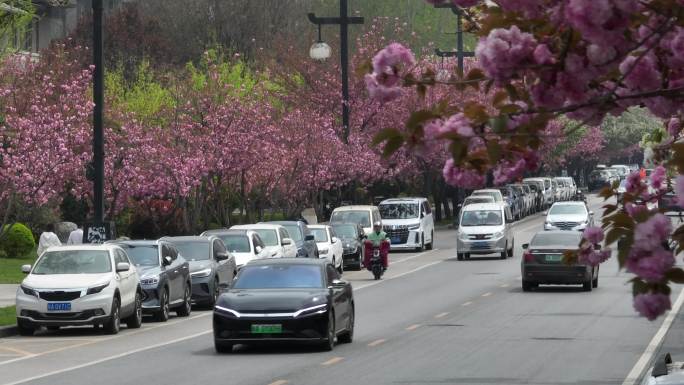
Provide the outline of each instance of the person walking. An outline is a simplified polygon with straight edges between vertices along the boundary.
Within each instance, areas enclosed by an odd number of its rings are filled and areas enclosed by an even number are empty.
[[[83,243],[83,229],[81,228],[77,228],[71,232],[67,241],[67,245],[78,245]]]
[[[49,223],[46,227],[46,231],[43,232],[40,237],[38,246],[37,251],[38,257],[45,251],[49,248],[55,246],[61,246],[62,244],[58,237],[54,232],[54,225]]]

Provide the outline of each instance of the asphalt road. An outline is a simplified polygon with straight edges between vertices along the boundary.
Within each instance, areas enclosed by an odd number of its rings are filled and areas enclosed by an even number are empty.
[[[612,260],[601,266],[599,288],[585,293],[578,287],[546,287],[524,294],[520,287],[520,246],[542,227],[543,217],[539,214],[516,223],[516,248],[514,259],[476,258],[466,261],[456,261],[455,231],[436,232],[436,250],[423,253],[392,253],[390,269],[382,281],[373,281],[369,272],[347,272],[344,277],[354,284],[357,313],[355,337],[353,344],[339,345],[331,352],[320,352],[310,347],[242,347],[230,355],[215,355],[211,332],[211,311],[194,311],[191,318],[175,318],[166,324],[146,322],[140,330],[124,330],[117,336],[104,336],[89,329],[69,329],[33,336],[0,339],[0,384],[146,384],[213,383],[250,385],[323,384],[630,384],[625,379],[638,361],[645,363],[650,356],[644,354],[663,321],[650,322],[634,314],[626,274],[618,273],[616,261]],[[599,215],[600,200],[592,198],[589,206]],[[678,287],[672,295],[676,298],[680,291]]]

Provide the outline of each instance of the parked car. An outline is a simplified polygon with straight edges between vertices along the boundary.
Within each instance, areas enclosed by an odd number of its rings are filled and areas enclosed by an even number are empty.
[[[604,169],[600,170],[594,170],[589,174],[588,179],[588,188],[591,190],[599,190],[611,186],[614,179],[610,173]]]
[[[504,198],[504,202],[507,204],[511,211],[514,220],[520,219],[523,215],[524,206],[524,202],[523,197],[517,194],[514,189],[509,186],[504,186],[499,188],[499,190]]]
[[[370,206],[356,205],[354,206],[344,206],[334,209],[330,219],[330,224],[332,225],[338,223],[355,223],[360,225],[363,229],[366,235],[370,234],[372,231],[373,223],[383,220],[382,219],[380,212],[377,206]]]
[[[503,203],[486,203],[465,206],[462,210],[457,231],[457,260],[469,259],[471,254],[484,254],[499,253],[502,259],[513,256],[514,246],[514,237],[511,225],[513,218]]]
[[[560,199],[557,200],[561,201],[569,201],[572,195],[570,185],[561,177],[555,177],[553,179],[557,186],[557,188],[559,192]]]
[[[503,195],[500,190],[496,189],[479,189],[481,190],[476,190],[471,193],[471,196],[479,196],[481,195],[490,196],[494,198],[495,203],[505,203],[505,201],[503,197]]]
[[[415,249],[422,252],[425,248],[432,249],[434,242],[434,221],[432,211],[429,203],[426,198],[396,198],[382,201],[378,207],[381,215],[384,230],[390,239],[392,249]]]
[[[569,190],[569,198],[567,199],[572,199],[577,193],[578,189],[573,177],[558,177],[557,180],[560,180],[565,181],[565,185]]]
[[[327,225],[311,225],[308,226],[316,241],[320,258],[326,258],[330,264],[331,264],[337,269],[338,273],[343,274],[343,260],[344,250],[342,240],[335,236],[331,227]]]
[[[154,241],[150,240],[129,240],[125,241],[112,241],[111,243],[119,246],[125,250],[131,261],[136,267],[143,292],[142,304],[143,314],[152,314],[157,321],[164,322],[169,319],[170,311],[174,311],[181,317],[189,316],[191,311],[192,291],[192,286],[189,263],[179,253],[175,246],[170,242],[163,240]]]
[[[333,234],[341,240],[343,248],[343,271],[353,267],[356,271],[361,269],[363,258],[363,240],[366,235],[363,229],[359,224],[353,223],[349,224],[340,223],[332,225]]]
[[[531,189],[529,185],[521,183],[513,184],[521,190],[526,202],[527,208],[527,215],[531,215],[536,213],[536,193]]]
[[[554,198],[554,202],[559,202],[564,200],[564,193],[563,189],[554,178],[549,178],[551,182],[552,186],[553,194]]]
[[[271,224],[282,225],[287,231],[290,236],[290,238],[294,240],[297,251],[296,257],[305,258],[319,258],[319,253],[315,239],[305,223],[301,221],[277,221],[272,222],[264,222]]]
[[[251,230],[257,233],[263,242],[266,250],[272,258],[293,258],[297,256],[297,247],[295,243],[284,226],[275,224],[250,224],[246,225],[236,225],[231,227],[230,229],[241,230]]]
[[[252,260],[257,259],[269,258],[273,256],[273,252],[268,250],[265,244],[257,232],[250,230],[238,230],[219,229],[206,231],[200,236],[214,236],[220,239],[224,244],[228,252],[234,257],[236,265],[238,269]]]
[[[333,266],[324,260],[300,259],[273,259],[254,261],[244,267],[229,290],[221,294],[213,312],[213,333],[215,350],[219,353],[230,353],[234,344],[264,343],[270,341],[281,342],[305,342],[318,344],[325,351],[332,351],[336,340],[341,343],[351,343],[354,335],[355,312],[353,291],[350,283],[342,280]]]
[[[621,179],[626,178],[631,172],[631,170],[629,166],[625,165],[621,165],[617,164],[618,165],[611,165],[611,169],[617,170],[618,174]]]
[[[545,206],[544,188],[544,184],[543,180],[536,178],[527,178],[523,180],[523,184],[527,185],[534,194],[535,200],[534,198],[535,204],[535,211],[538,212],[543,210]]]
[[[582,234],[578,232],[566,231],[543,231],[535,234],[530,243],[523,245],[524,253],[521,263],[522,289],[527,292],[541,284],[582,284],[585,291],[590,291],[598,286],[598,280],[599,268],[588,265],[576,264],[569,265],[563,262],[563,256],[566,251],[576,250],[581,240]]]
[[[594,225],[594,212],[588,210],[586,204],[583,202],[571,201],[573,202],[557,202],[549,209],[544,226],[544,230],[568,230],[583,231],[586,227]]]
[[[22,271],[28,274],[16,291],[16,311],[18,332],[22,335],[32,335],[38,327],[45,326],[52,330],[63,326],[102,325],[106,334],[117,334],[122,320],[131,328],[140,328],[142,321],[142,291],[136,268],[130,261],[125,251],[118,245],[106,244],[104,245],[77,245],[52,247],[40,255],[34,265],[22,265]]]
[[[609,174],[610,184],[612,185],[615,183],[619,183],[619,182],[622,178],[620,175],[619,171],[616,169],[611,168],[607,168],[603,170]]]
[[[184,258],[189,261],[192,286],[192,299],[194,304],[214,305],[222,285],[229,285],[235,276],[237,269],[236,257],[228,251],[223,241],[218,236],[182,236],[178,237],[167,237],[162,239],[173,243]]]

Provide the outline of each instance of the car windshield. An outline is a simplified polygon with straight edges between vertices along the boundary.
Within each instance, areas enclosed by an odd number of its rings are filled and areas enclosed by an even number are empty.
[[[538,190],[538,186],[536,184],[532,183],[527,183],[527,186],[534,192],[536,192]]]
[[[317,228],[313,228],[309,230],[311,231],[311,232],[314,236],[316,242],[328,242],[328,238],[326,229]]]
[[[121,245],[121,247],[125,249],[132,263],[137,266],[159,266],[160,262],[159,257],[158,245]]]
[[[362,210],[348,210],[346,211],[336,211],[332,214],[330,222],[333,223],[353,223],[360,224],[361,226],[366,228],[371,227],[371,222],[370,211]]]
[[[301,230],[299,226],[295,224],[290,224],[292,225],[283,225],[286,229],[291,238],[297,243],[302,242],[303,238]]]
[[[266,246],[279,246],[279,244],[276,230],[266,229],[254,229],[254,230],[260,237]]]
[[[338,226],[333,226],[334,231],[337,236],[341,238],[355,238],[358,236],[357,229],[352,225],[336,225]]]
[[[387,203],[379,206],[380,214],[383,219],[409,219],[418,218],[420,212],[418,204],[414,203]]]
[[[45,252],[36,264],[32,274],[42,275],[55,274],[98,274],[107,273],[112,271],[111,261],[110,256],[108,251],[100,250],[57,250]]]
[[[569,248],[578,248],[581,238],[581,233],[579,232],[567,231],[569,232],[555,232],[551,233],[547,232],[540,232],[535,235],[530,243],[530,247],[559,246],[565,246]]]
[[[586,215],[587,213],[585,206],[580,204],[581,205],[553,205],[549,212],[549,215]]]
[[[494,200],[489,197],[481,196],[483,197],[467,197],[464,202],[464,205],[474,204],[481,203],[494,203]]]
[[[210,259],[209,243],[205,241],[179,242],[173,242],[180,254],[184,258],[188,260],[206,260]]]
[[[250,242],[249,237],[245,234],[224,234],[220,235],[216,235],[225,243],[226,249],[232,253],[247,253],[251,252]]]
[[[233,287],[235,289],[277,289],[300,288],[323,288],[323,278],[320,266],[316,265],[280,264],[274,264],[272,265],[263,265],[247,266],[243,267]]]
[[[503,221],[500,211],[494,210],[479,210],[477,211],[468,211],[464,212],[461,222],[460,221],[461,226],[488,226],[501,225]]]
[[[493,192],[485,192],[479,191],[481,192],[475,191],[477,192],[473,192],[472,195],[479,195],[490,196],[494,199],[495,203],[499,197],[499,196],[497,193]]]

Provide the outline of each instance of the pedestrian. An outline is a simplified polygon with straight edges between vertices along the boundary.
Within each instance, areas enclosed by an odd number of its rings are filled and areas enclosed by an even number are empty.
[[[45,231],[41,234],[37,250],[37,254],[40,255],[49,248],[55,246],[61,246],[62,244],[58,237],[54,232],[54,224],[48,224]]]
[[[71,232],[67,241],[67,245],[78,245],[83,243],[83,229],[79,227]]]

